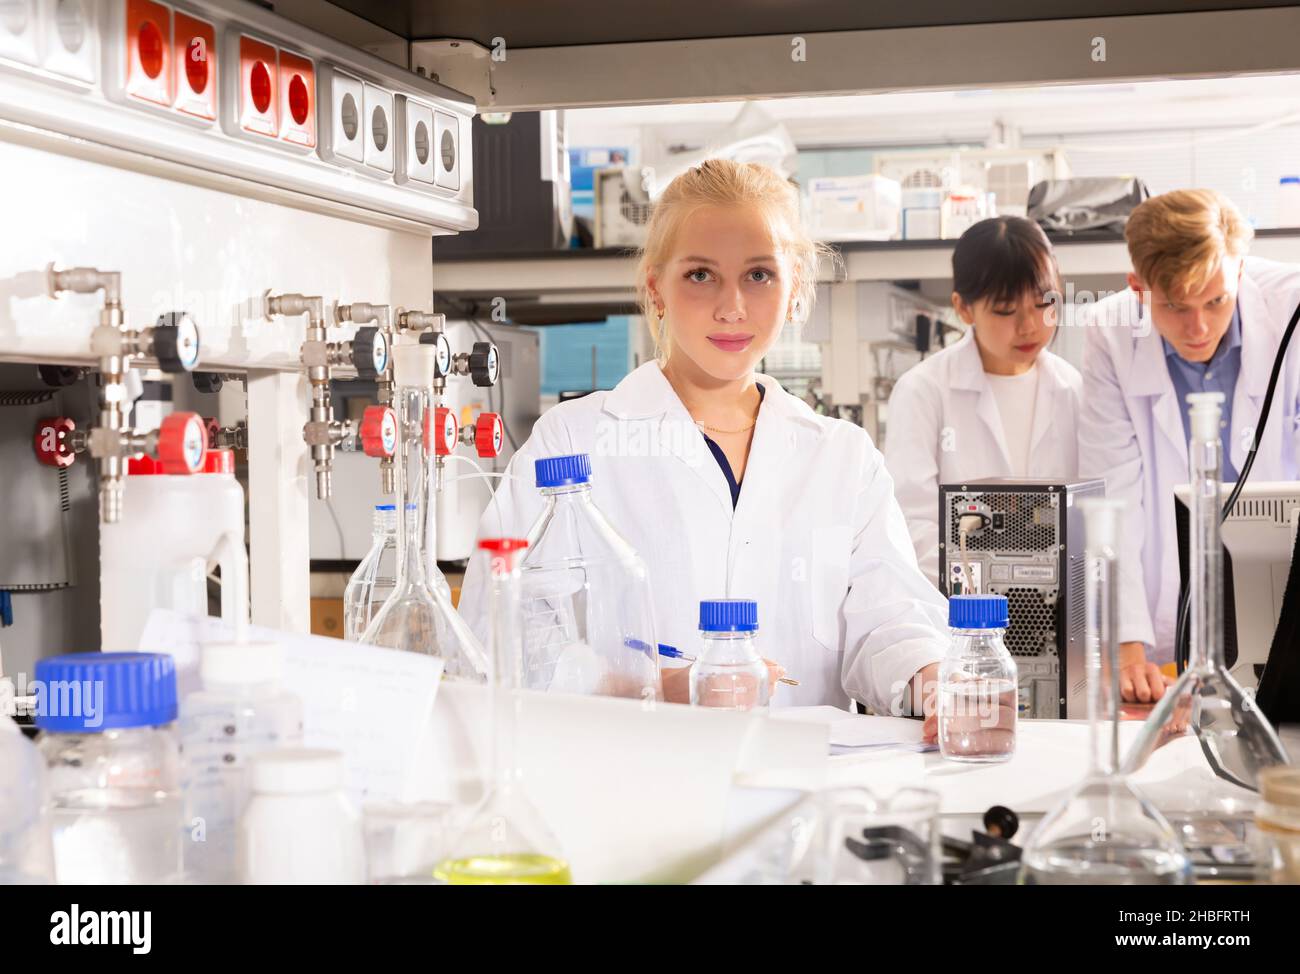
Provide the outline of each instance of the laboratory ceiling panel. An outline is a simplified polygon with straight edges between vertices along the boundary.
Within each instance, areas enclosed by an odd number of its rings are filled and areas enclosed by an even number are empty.
[[[336,5],[409,40],[444,38],[470,39],[490,48],[494,37],[504,37],[510,46],[519,48],[939,26],[1210,11],[1289,6],[1284,0],[1008,0],[996,3],[972,3],[968,0],[911,0],[907,4],[838,0],[729,0],[656,0],[650,3],[619,0],[331,0]]]

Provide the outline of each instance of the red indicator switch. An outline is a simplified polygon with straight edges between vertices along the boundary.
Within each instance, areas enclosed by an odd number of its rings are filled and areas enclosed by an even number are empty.
[[[176,96],[175,107],[179,112],[208,121],[217,119],[218,63],[215,28],[211,23],[178,11],[174,15],[173,42],[173,57]]]
[[[125,7],[125,75],[123,79],[124,92],[128,97],[164,107],[171,107],[174,98],[171,11],[167,6],[147,0],[127,0]]]
[[[239,126],[245,131],[272,138],[278,137],[278,60],[276,47],[241,34],[238,45],[240,72],[240,82],[238,106]]]
[[[316,89],[314,65],[310,59],[281,49],[279,59],[280,117],[279,139],[309,149],[316,146]]]

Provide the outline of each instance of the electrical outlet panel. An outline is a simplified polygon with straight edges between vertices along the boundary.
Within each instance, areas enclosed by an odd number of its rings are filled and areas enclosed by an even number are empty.
[[[364,162],[368,167],[389,173],[393,173],[395,156],[394,143],[396,134],[394,130],[394,97],[392,93],[367,82],[364,86],[364,122],[363,126],[364,148]]]
[[[460,172],[461,160],[460,126],[458,117],[450,113],[436,110],[434,124],[435,143],[434,141],[436,175],[435,184],[440,188],[457,191],[461,188]]]
[[[364,162],[365,142],[362,132],[362,124],[364,105],[364,84],[359,80],[329,65],[323,65],[319,74],[320,88],[320,156],[329,161],[360,164]]]
[[[0,58],[35,65],[40,64],[40,18],[36,0],[12,0],[0,4]]]
[[[434,137],[434,111],[430,106],[399,94],[396,99],[396,113],[402,136],[396,143],[395,180],[400,183],[414,182],[432,186],[435,178]]]
[[[98,80],[99,56],[97,10],[99,5],[92,0],[40,0],[42,67],[61,76],[92,84]],[[18,4],[0,2],[0,25],[7,19],[9,13]],[[5,29],[0,26],[0,37]]]

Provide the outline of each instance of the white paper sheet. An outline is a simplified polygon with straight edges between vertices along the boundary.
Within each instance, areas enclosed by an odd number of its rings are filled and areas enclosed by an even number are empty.
[[[418,738],[428,725],[443,668],[441,659],[323,637],[288,633],[250,625],[248,640],[278,642],[283,648],[285,667],[284,688],[300,697],[304,712],[304,745],[335,749],[344,753],[349,777],[349,792],[357,803],[404,801]],[[176,660],[181,697],[199,688],[198,667],[202,643],[230,640],[231,627],[217,618],[194,616],[162,609],[152,612],[139,644],[142,651],[171,653]]]
[[[921,721],[897,717],[859,715],[831,706],[776,708],[770,714],[776,719],[825,724],[828,728],[831,754],[842,753],[861,748],[895,748],[915,750],[922,745],[923,727]]]

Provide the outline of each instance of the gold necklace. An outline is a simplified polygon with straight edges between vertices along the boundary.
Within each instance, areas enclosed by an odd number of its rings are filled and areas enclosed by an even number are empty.
[[[696,425],[701,428],[707,430],[717,433],[728,434],[737,434],[747,432],[755,428],[757,419],[744,428],[733,430],[728,430],[715,427],[696,421]]]

